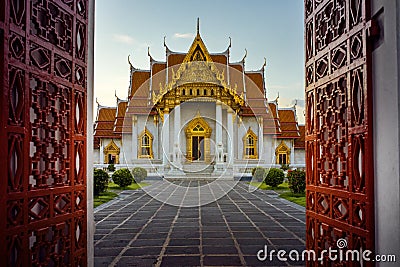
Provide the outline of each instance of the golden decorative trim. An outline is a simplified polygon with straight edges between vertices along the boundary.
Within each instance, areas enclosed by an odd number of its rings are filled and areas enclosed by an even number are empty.
[[[104,156],[104,160],[105,164],[109,164],[108,156],[110,155],[115,156],[115,164],[119,164],[119,159],[120,149],[115,143],[113,139],[112,139],[110,143],[103,149]]]
[[[252,130],[250,126],[247,132],[243,138],[243,155],[244,159],[258,159],[258,154],[257,145],[258,137]],[[250,153],[251,150],[253,150],[253,153]]]
[[[280,164],[282,163],[279,163],[279,159],[279,155],[286,155],[286,163],[283,162],[282,164],[286,164],[290,164],[290,155],[291,151],[288,146],[287,146],[283,140],[282,140],[280,144],[278,146],[275,151],[276,159],[276,164]]]
[[[210,139],[212,131],[212,129],[200,114],[199,110],[195,118],[188,123],[188,125],[185,130],[186,136],[186,140],[187,144],[186,148],[187,152],[186,156],[189,161],[193,161],[193,156],[192,141],[194,136],[201,137],[203,137],[204,143],[204,161],[206,162],[210,162]]]
[[[145,128],[141,133],[138,138],[139,148],[139,158],[148,158],[153,159],[153,148],[152,150],[153,142],[153,135],[148,130],[146,126]],[[148,144],[144,144],[144,142],[143,141],[146,136],[148,139]],[[148,148],[149,150],[147,154],[145,154],[143,153],[143,149],[145,149]]]

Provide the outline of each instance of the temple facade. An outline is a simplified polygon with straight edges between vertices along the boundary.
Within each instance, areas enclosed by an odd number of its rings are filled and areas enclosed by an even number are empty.
[[[293,168],[305,168],[304,126],[297,124],[296,107],[280,108],[277,99],[268,102],[265,81],[265,63],[258,71],[245,71],[245,55],[240,62],[230,62],[229,58],[231,43],[223,53],[209,53],[198,31],[187,54],[171,51],[165,43],[166,55],[165,61],[157,61],[149,54],[150,70],[135,69],[129,60],[130,70],[130,82],[127,100],[116,98],[116,107],[105,107],[98,103],[97,115],[94,127],[94,154],[95,167],[104,167],[112,163],[118,168],[140,166],[146,168],[151,176],[178,178],[203,177],[231,179],[249,174],[254,166],[279,167],[286,165]]]

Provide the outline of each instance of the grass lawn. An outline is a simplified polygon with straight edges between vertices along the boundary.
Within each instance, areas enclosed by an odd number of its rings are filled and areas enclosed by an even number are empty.
[[[106,191],[107,192],[102,193],[101,192],[99,196],[95,196],[94,199],[94,208],[111,200],[118,196],[118,194],[114,192],[110,192]]]
[[[280,194],[279,197],[283,198],[287,200],[295,203],[304,207],[306,206],[306,198],[304,193],[293,193],[289,191],[290,192],[285,192]]]
[[[267,190],[273,190],[277,192],[282,191],[287,191],[289,190],[289,186],[287,182],[285,182],[278,186],[274,188],[261,182],[250,182],[251,185],[260,188],[258,189]]]
[[[275,188],[272,188],[272,187],[260,182],[250,182],[250,184],[263,190],[273,190],[278,193],[280,197],[295,203],[304,207],[306,206],[306,199],[305,194],[296,194],[291,192],[289,188],[289,186],[287,182],[282,183],[282,184]]]
[[[134,183],[126,187],[121,188],[116,184],[112,182],[111,181],[108,185],[108,189],[114,191],[130,190],[134,190],[139,189],[143,187],[147,186],[150,184],[144,183]]]
[[[98,196],[94,196],[94,208],[111,200],[118,196],[119,193],[124,190],[135,190],[149,185],[150,184],[144,183],[140,183],[138,184],[134,183],[126,187],[122,188],[118,186],[118,185],[111,182],[108,184],[108,188],[106,192],[102,193]]]

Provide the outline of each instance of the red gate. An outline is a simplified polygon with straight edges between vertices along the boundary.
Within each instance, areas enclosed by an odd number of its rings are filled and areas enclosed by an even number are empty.
[[[1,87],[0,102],[1,106],[0,157],[1,166],[0,171],[0,222],[0,266],[86,266],[86,98],[87,28],[87,0],[2,0],[0,4],[0,58]]]
[[[369,21],[370,17],[369,0],[305,0],[306,84],[306,153],[307,175],[307,249],[314,249],[318,254],[327,248],[337,249],[337,241],[343,238],[341,245],[351,249],[374,250],[374,193],[372,138],[372,95],[370,77],[370,63],[371,51],[368,40],[370,33]],[[361,263],[353,261],[343,262],[336,261],[337,266],[357,266]],[[330,261],[325,255],[324,266]],[[309,261],[308,266],[320,265]]]

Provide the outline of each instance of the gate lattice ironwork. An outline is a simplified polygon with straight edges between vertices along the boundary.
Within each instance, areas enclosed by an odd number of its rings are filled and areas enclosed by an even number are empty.
[[[369,44],[370,30],[370,11],[369,0],[305,0],[306,111],[306,153],[307,175],[307,249],[314,249],[319,256],[321,251],[328,248],[337,249],[336,241],[342,238],[346,240],[348,249],[368,249],[374,251],[374,193],[372,138],[372,91],[370,77],[371,48]],[[357,266],[361,263],[354,261],[342,262],[336,261],[334,266]],[[331,265],[326,255],[323,265]],[[310,261],[307,266],[321,265]]]
[[[0,116],[1,127],[0,136],[0,176],[2,180],[0,184],[0,250],[2,254],[0,266],[87,266],[86,234],[86,90],[88,0],[6,0],[0,2],[0,63],[1,84],[0,104],[2,112]]]

